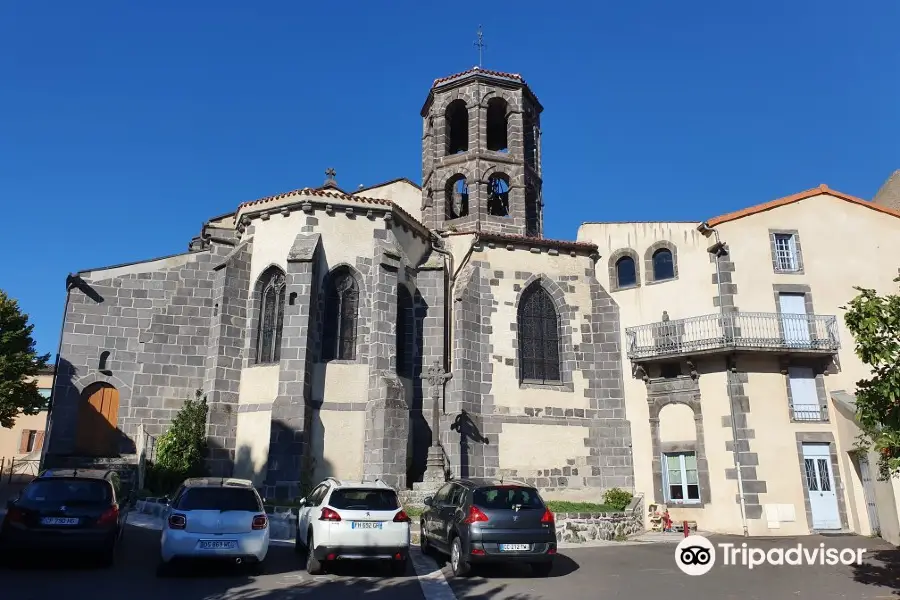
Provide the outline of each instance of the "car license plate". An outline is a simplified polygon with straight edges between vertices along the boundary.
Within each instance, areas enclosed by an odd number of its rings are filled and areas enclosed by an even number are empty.
[[[500,552],[526,551],[530,551],[530,544],[500,544]]]
[[[200,540],[200,549],[206,550],[233,549],[237,548],[237,542],[233,540]]]
[[[76,525],[80,522],[78,518],[45,517],[41,519],[41,525]]]
[[[382,522],[351,522],[351,529],[382,529]]]

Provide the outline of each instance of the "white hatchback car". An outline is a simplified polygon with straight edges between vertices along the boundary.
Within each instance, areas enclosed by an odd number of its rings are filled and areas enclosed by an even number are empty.
[[[248,565],[261,573],[269,545],[269,523],[260,497],[248,479],[197,478],[184,481],[169,504],[161,537],[159,575],[165,575],[175,561],[210,559]]]
[[[384,482],[345,481],[329,478],[317,486],[301,503],[298,513],[296,544],[297,551],[306,553],[308,574],[323,573],[328,564],[340,560],[389,560],[394,574],[400,575],[406,572],[410,543],[410,519],[400,505],[396,491]]]

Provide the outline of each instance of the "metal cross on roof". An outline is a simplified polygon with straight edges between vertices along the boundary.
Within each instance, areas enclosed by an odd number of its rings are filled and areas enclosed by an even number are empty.
[[[474,44],[478,49],[479,56],[479,60],[478,64],[481,68],[483,59],[483,52],[486,45],[483,40],[483,29],[480,24],[477,33],[477,41],[474,42]]]
[[[325,173],[329,180],[330,179],[334,179],[336,175],[336,172],[334,168],[330,167],[326,169]]]

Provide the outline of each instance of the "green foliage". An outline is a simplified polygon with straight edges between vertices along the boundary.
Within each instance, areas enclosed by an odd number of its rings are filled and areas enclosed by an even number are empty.
[[[871,369],[872,377],[857,382],[856,397],[857,415],[862,431],[856,447],[863,451],[875,450],[879,456],[879,477],[884,480],[900,473],[900,294],[880,296],[872,289],[854,287],[860,293],[846,306],[845,322],[855,339],[855,353]]]
[[[173,420],[168,430],[157,441],[155,462],[147,467],[148,488],[165,493],[171,491],[186,478],[206,475],[205,457],[207,448],[206,430],[208,406],[201,390],[197,390],[194,399],[188,398]]]
[[[618,511],[624,510],[631,502],[633,498],[633,494],[619,488],[612,488],[604,492],[604,503],[614,507]]]
[[[32,337],[33,325],[28,323],[28,316],[20,311],[17,301],[11,298],[0,289],[0,426],[12,429],[19,414],[34,415],[46,409],[46,399],[39,394],[37,380],[26,382],[26,378],[38,376],[39,371],[47,368],[50,355],[38,355],[35,349],[35,343]]]
[[[545,502],[548,509],[555,513],[606,513],[617,512],[621,510],[608,504],[602,504],[586,502],[577,502],[553,500],[549,500]]]

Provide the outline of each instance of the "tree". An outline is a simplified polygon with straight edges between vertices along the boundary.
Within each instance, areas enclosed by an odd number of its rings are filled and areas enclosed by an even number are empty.
[[[0,427],[12,428],[19,414],[34,415],[46,408],[46,400],[39,393],[36,377],[40,371],[46,369],[50,355],[38,355],[35,348],[35,343],[32,337],[33,325],[28,323],[28,316],[20,311],[17,301],[11,298],[0,289]]]
[[[881,479],[887,479],[900,473],[900,294],[880,296],[872,289],[854,287],[859,293],[846,308],[845,323],[855,337],[855,353],[871,370],[871,377],[857,382],[856,398],[857,416],[862,431],[857,445],[860,450],[874,449],[879,454],[879,475]],[[895,281],[900,282],[899,276]]]

